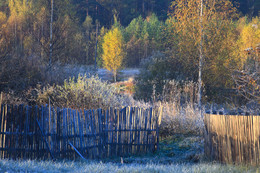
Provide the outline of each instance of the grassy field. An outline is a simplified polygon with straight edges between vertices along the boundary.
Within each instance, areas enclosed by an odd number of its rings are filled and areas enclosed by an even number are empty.
[[[164,173],[176,172],[181,173],[196,172],[200,173],[201,172],[214,172],[219,173],[224,172],[222,173],[231,172],[259,172],[259,168],[248,167],[238,166],[234,166],[215,164],[211,163],[211,164],[204,163],[194,164],[150,164],[151,163],[143,164],[139,164],[133,163],[129,164],[113,163],[91,162],[69,161],[60,161],[56,162],[48,161],[20,161],[4,160],[0,160],[0,172],[6,172],[10,173],[15,172],[53,172],[51,173],[60,172],[75,172],[79,173],[84,172],[99,173],[103,172],[108,173],[136,173],[140,172],[159,173]]]
[[[170,172],[185,173],[194,172],[198,173],[203,172],[207,173],[212,172],[220,173],[233,172],[259,172],[259,168],[242,166],[224,165],[208,162],[203,157],[203,138],[198,136],[192,136],[176,135],[161,140],[160,147],[160,152],[144,156],[131,156],[124,158],[107,159],[100,161],[71,161],[67,160],[61,161],[35,161],[29,160],[25,161],[21,160],[13,161],[15,160],[0,160],[0,172],[6,172],[10,173],[15,172],[49,172],[53,173],[60,172],[75,172],[79,173],[83,172],[98,173],[136,173],[140,172],[151,173],[172,173]]]

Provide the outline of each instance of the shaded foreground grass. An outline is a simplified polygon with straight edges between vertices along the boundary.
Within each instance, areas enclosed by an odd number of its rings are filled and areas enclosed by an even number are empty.
[[[203,150],[204,142],[202,136],[193,136],[177,135],[178,134],[162,139],[160,143],[160,151],[156,153],[151,153],[144,156],[131,156],[123,158],[115,158],[105,159],[101,161],[71,161],[67,160],[63,161],[54,161],[19,160],[15,161],[13,160],[0,160],[0,172],[6,172],[10,173],[15,172],[38,172],[42,173],[49,172],[53,173],[64,172],[75,172],[79,173],[84,172],[97,173],[137,173],[141,172],[150,173],[169,173],[173,172],[184,173],[194,172],[198,173],[209,172],[217,173],[236,172],[259,172],[260,166],[259,168],[242,166],[224,165],[213,163],[208,163],[203,156]]]
[[[180,173],[197,172],[214,172],[219,173],[224,172],[222,173],[231,172],[258,172],[260,168],[248,167],[236,166],[215,164],[211,163],[209,164],[205,163],[195,164],[152,164],[146,163],[148,164],[138,164],[134,163],[130,164],[110,163],[95,162],[65,161],[54,162],[50,161],[22,161],[4,160],[0,160],[0,172],[6,172],[10,173],[15,172],[53,172],[51,173],[60,172],[78,172],[76,173],[85,172],[98,173],[103,172],[110,173],[128,173],[149,172],[164,173],[176,172]]]

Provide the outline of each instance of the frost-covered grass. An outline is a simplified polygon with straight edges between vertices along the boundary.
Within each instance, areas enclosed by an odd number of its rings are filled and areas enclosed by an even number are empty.
[[[259,172],[259,168],[255,167],[238,166],[230,165],[225,165],[209,162],[203,157],[203,145],[204,147],[203,137],[199,136],[176,135],[178,134],[162,139],[160,143],[160,151],[155,153],[149,153],[145,155],[134,155],[122,158],[117,157],[104,159],[102,161],[92,160],[84,161],[80,160],[76,161],[49,161],[23,160],[19,161],[9,160],[0,160],[0,172],[43,172],[41,173],[50,172],[74,172],[79,173],[84,172],[97,173],[136,173],[140,172],[149,173],[176,173],[187,173],[192,172],[198,173],[202,172],[209,173],[213,172],[218,173],[235,172]]]
[[[162,95],[162,100],[163,100],[162,104],[163,108],[162,121],[160,129],[161,136],[170,136],[176,134],[188,134],[199,135],[203,136],[204,128],[204,122],[197,105],[197,99],[198,83],[191,81],[185,81],[179,82],[174,80],[170,80],[164,87]]]
[[[166,165],[162,164],[136,164],[134,163],[130,164],[112,163],[92,162],[88,162],[60,161],[56,162],[48,161],[22,161],[4,160],[0,160],[0,172],[45,172],[78,172],[76,173],[84,172],[99,173],[103,172],[108,173],[136,173],[140,172],[159,173],[164,173],[176,172],[180,173],[193,172],[214,172],[219,173],[224,172],[222,173],[231,172],[258,172],[259,168],[252,167],[238,166],[226,165],[201,163],[199,164],[170,164]]]

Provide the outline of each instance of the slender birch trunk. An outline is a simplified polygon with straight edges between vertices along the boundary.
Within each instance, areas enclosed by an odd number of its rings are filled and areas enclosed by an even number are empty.
[[[198,85],[198,106],[201,113],[202,115],[202,110],[201,112],[202,107],[201,103],[202,93],[202,69],[203,53],[203,33],[204,35],[203,30],[203,0],[201,0],[201,4],[200,17],[200,24],[201,32],[200,37],[201,35],[200,45],[200,49],[199,64],[199,68]]]
[[[98,28],[99,26],[97,21],[96,23],[96,39],[95,52],[95,70],[96,74],[98,70],[97,67],[97,53],[98,39]]]
[[[55,0],[51,0],[51,15],[50,30],[50,43],[49,58],[49,70],[51,70],[52,60],[53,47],[52,43],[53,35],[53,1]]]

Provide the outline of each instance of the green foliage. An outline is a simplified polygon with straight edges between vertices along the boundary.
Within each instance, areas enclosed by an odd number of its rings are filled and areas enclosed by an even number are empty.
[[[86,55],[84,63],[87,64],[94,64],[95,49],[96,41],[96,33],[95,28],[93,24],[93,20],[91,16],[86,16],[86,18],[84,22],[83,23],[84,35],[83,33],[84,37],[82,40],[84,43],[83,42],[83,47],[85,47],[84,52],[85,50],[85,55]],[[97,22],[96,23],[97,25]]]
[[[86,32],[90,32],[93,28],[93,23],[92,25],[93,21],[91,16],[86,16],[86,18],[84,22],[83,21],[83,26],[86,31]]]
[[[154,52],[154,54],[150,57],[142,61],[140,73],[137,79],[135,97],[139,99],[141,99],[150,100],[152,95],[155,89],[156,95],[160,95],[162,93],[163,87],[166,83],[166,80],[170,79],[174,76],[171,72],[171,63],[169,58],[165,57],[165,55],[159,52]]]
[[[124,36],[126,43],[127,53],[126,64],[129,66],[137,66],[140,64],[141,60],[146,58],[151,55],[152,51],[159,51],[162,45],[161,43],[162,33],[163,24],[158,18],[155,14],[153,14],[149,16],[144,20],[140,15],[138,18],[133,19],[131,23],[125,28],[124,32]]]
[[[108,31],[108,30],[103,27],[102,27],[100,31],[100,33],[98,37],[97,53],[97,64],[99,68],[102,68],[103,66],[103,61],[102,57],[103,53],[103,48],[102,46],[104,42],[104,34],[105,36]]]
[[[173,62],[172,59],[167,57],[163,54],[159,52],[155,52],[152,56],[142,61],[141,66],[140,73],[137,78],[135,98],[142,99],[156,101],[161,100],[159,101],[174,103],[182,105],[188,103],[195,106],[197,99],[197,91],[198,87],[196,82],[193,82],[181,74],[177,68],[178,64],[174,64],[177,62]]]
[[[143,23],[143,19],[140,15],[138,18],[133,19],[129,25],[125,28],[124,35],[125,39],[127,42],[131,40],[130,39],[133,37],[136,37],[138,40],[141,36],[141,34],[143,31],[142,32],[143,25],[144,21]]]

